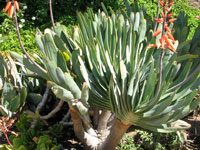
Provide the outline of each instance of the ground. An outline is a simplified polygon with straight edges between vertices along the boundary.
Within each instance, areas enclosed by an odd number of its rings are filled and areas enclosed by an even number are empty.
[[[186,141],[186,145],[187,147],[192,149],[193,150],[199,150],[200,148],[200,111],[198,111],[196,115],[191,115],[186,118],[185,117],[185,121],[186,121],[193,126],[188,130],[186,132],[188,135],[188,140]]]
[[[195,8],[200,9],[200,0],[188,0],[190,6],[194,7]]]

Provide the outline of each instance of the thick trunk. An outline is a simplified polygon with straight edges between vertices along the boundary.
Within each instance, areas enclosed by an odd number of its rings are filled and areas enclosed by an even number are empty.
[[[93,149],[97,148],[98,144],[100,143],[99,139],[94,136],[91,135],[85,132],[83,127],[81,119],[78,113],[74,111],[71,111],[71,116],[73,123],[74,130],[75,134],[79,139],[85,146],[87,150],[89,149]]]
[[[85,132],[82,122],[82,120],[78,113],[74,110],[71,110],[71,117],[73,121],[74,130],[75,134],[84,145],[86,150],[115,150],[121,139],[126,131],[126,130],[132,125],[123,123],[121,120],[117,119],[115,119],[109,135],[108,136],[103,142],[101,139],[102,138],[97,138],[97,137],[87,133],[88,132]],[[106,116],[108,116],[107,114]]]
[[[131,125],[129,124],[124,124],[121,120],[117,119],[116,118],[113,126],[111,129],[111,131],[109,135],[106,139],[98,149],[99,150],[115,150],[120,141],[120,140],[123,136],[126,131]]]
[[[103,130],[107,129],[107,126],[108,120],[111,114],[110,111],[106,110],[103,110],[100,116],[99,121],[98,128],[96,129],[100,132]]]
[[[94,127],[97,128],[99,117],[99,108],[96,106],[94,106]]]

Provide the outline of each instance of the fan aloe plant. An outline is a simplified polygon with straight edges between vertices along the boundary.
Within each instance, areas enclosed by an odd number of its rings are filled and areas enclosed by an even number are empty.
[[[6,59],[8,60],[5,60],[5,58],[1,53],[0,56],[0,116],[8,116],[12,117],[21,109],[25,102],[27,93],[26,94],[26,89],[23,85],[22,82],[21,77],[17,69],[17,67],[15,63],[12,58],[8,55],[6,53]]]
[[[78,17],[79,25],[73,29],[73,35],[68,35],[64,26],[57,24],[52,30],[46,29],[43,35],[39,30],[36,36],[36,41],[43,55],[42,60],[44,70],[40,70],[33,65],[30,60],[13,52],[12,56],[42,77],[48,80],[48,85],[57,97],[69,104],[74,127],[75,134],[88,149],[111,150],[115,148],[126,130],[132,125],[138,126],[153,131],[166,133],[188,128],[190,125],[185,122],[180,120],[195,108],[199,102],[199,99],[194,99],[199,85],[200,62],[199,51],[199,40],[197,40],[200,36],[198,29],[192,41],[186,41],[188,34],[181,35],[181,31],[187,27],[186,20],[183,15],[179,16],[175,25],[175,37],[178,41],[174,42],[173,47],[169,48],[173,51],[168,51],[169,45],[162,45],[159,40],[163,34],[156,36],[156,39],[152,38],[153,33],[152,29],[152,20],[145,20],[145,8],[139,8],[137,4],[131,6],[126,1],[126,10],[121,10],[115,13],[110,8],[111,16],[102,4],[104,12],[99,11],[96,15],[90,8],[86,14],[78,13]],[[94,123],[96,122],[98,133],[102,135],[100,136],[94,132],[94,128],[91,124],[89,113],[90,108],[94,110]],[[165,27],[161,24],[157,26],[161,31],[165,31]],[[155,48],[148,47],[153,43],[157,44]],[[102,131],[108,130],[109,135]],[[177,24],[183,22],[182,27]],[[105,135],[105,139],[100,137]],[[171,52],[176,50],[177,53]],[[172,28],[171,24],[168,28]]]

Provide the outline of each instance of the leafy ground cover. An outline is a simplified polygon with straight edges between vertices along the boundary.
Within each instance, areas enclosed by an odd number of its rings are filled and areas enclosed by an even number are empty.
[[[184,120],[191,124],[192,126],[190,129],[179,133],[180,135],[176,133],[165,134],[157,133],[145,130],[139,128],[131,127],[122,140],[120,144],[117,149],[120,150],[200,150],[200,116],[199,111],[195,114],[191,114],[187,117]],[[60,146],[60,150],[65,149],[84,150],[83,145],[79,141],[74,134],[72,126],[61,126],[57,123],[62,120],[63,114],[66,114],[66,105],[64,105],[61,110],[57,115],[52,118],[48,120],[48,126],[44,125],[38,124],[34,130],[37,132],[39,137],[47,136],[52,141],[52,145]],[[37,146],[35,142],[34,136],[31,136],[30,141],[25,144],[30,144],[32,149]],[[7,144],[7,142],[3,135],[0,135],[0,144]],[[32,120],[26,118],[26,122],[18,121],[18,127],[21,123],[28,124],[27,120]],[[11,129],[18,132],[23,130],[16,129],[16,125]],[[23,134],[27,136],[30,136],[27,132]],[[25,130],[28,131],[28,128]],[[42,112],[45,113],[45,111]]]

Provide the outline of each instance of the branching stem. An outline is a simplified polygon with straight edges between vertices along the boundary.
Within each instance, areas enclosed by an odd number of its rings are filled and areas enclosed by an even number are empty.
[[[50,118],[58,112],[61,108],[63,106],[64,102],[65,101],[61,100],[60,101],[58,104],[48,115],[44,116],[40,116],[40,119],[42,119],[46,120]]]
[[[13,148],[13,146],[10,141],[8,137],[6,132],[3,132],[6,139],[9,145]]]

